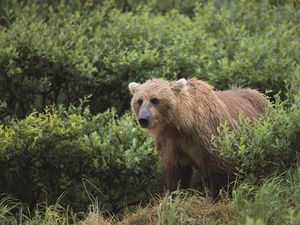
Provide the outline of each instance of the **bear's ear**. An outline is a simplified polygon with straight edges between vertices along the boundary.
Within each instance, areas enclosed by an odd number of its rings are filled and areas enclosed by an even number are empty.
[[[171,85],[171,88],[175,91],[179,91],[187,85],[187,80],[184,78],[181,79],[176,81]]]
[[[132,95],[134,94],[138,87],[139,85],[140,87],[140,84],[135,82],[130,82],[132,83],[129,83],[128,87]]]

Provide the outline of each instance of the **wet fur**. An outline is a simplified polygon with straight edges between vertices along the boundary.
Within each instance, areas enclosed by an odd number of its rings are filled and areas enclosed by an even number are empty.
[[[165,173],[167,186],[172,191],[178,188],[185,188],[189,187],[192,175],[193,166],[208,178],[209,187],[212,197],[216,199],[221,188],[228,184],[234,177],[234,167],[224,160],[217,154],[211,151],[210,143],[212,135],[216,135],[218,126],[226,121],[230,128],[236,130],[238,125],[239,114],[242,113],[254,120],[263,112],[267,104],[266,100],[257,90],[236,88],[225,91],[214,91],[210,85],[203,81],[195,79],[188,79],[186,85],[178,85],[175,81],[169,82],[165,80],[157,79],[153,79],[137,85],[131,90],[133,95],[131,106],[134,114],[138,117],[140,107],[137,103],[137,99],[143,99],[143,104],[150,104],[150,99],[156,97],[161,100],[158,106],[148,107],[154,119],[155,126],[147,130],[156,139],[156,146],[161,155]]]

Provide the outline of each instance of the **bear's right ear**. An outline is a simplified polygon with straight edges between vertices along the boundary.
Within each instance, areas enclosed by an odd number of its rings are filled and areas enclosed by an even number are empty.
[[[141,84],[134,82],[130,82],[132,83],[129,83],[128,87],[132,95],[134,94],[137,89],[140,85]]]

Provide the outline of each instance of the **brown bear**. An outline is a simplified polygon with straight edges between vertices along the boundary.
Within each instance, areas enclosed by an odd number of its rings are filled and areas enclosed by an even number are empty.
[[[170,82],[162,79],[155,79],[149,80],[142,84],[133,82],[129,84],[129,88],[132,95],[131,106],[133,111],[140,126],[148,131],[155,139],[157,148],[161,155],[168,189],[172,192],[178,188],[185,188],[189,187],[192,175],[193,167],[208,178],[208,185],[212,198],[216,200],[219,194],[220,189],[228,184],[228,182],[234,178],[234,167],[211,150],[211,139],[212,135],[217,135],[217,127],[226,121],[230,128],[236,130],[238,126],[239,113],[242,113],[253,120],[257,119],[264,110],[267,104],[266,99],[258,91],[251,89],[235,88],[231,90],[221,91],[214,91],[210,85],[203,81],[193,78],[188,80],[182,79]]]

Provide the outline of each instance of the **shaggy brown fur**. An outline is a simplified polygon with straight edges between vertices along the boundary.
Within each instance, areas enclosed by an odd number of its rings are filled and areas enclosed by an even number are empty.
[[[218,126],[226,121],[231,129],[237,129],[237,124],[240,112],[254,120],[264,111],[267,103],[266,99],[257,90],[236,88],[231,90],[223,91],[214,91],[212,87],[203,81],[195,79],[186,80],[182,79],[170,82],[162,79],[151,79],[142,84],[134,83],[129,83],[129,88],[133,96],[131,103],[132,109],[140,125],[146,129],[155,139],[157,148],[161,154],[168,188],[172,191],[178,187],[185,188],[189,187],[192,174],[192,167],[194,167],[203,174],[208,177],[209,187],[212,197],[216,199],[221,188],[228,183],[228,178],[232,178],[233,171],[233,167],[218,155],[212,152],[210,144],[212,135],[216,135]]]

